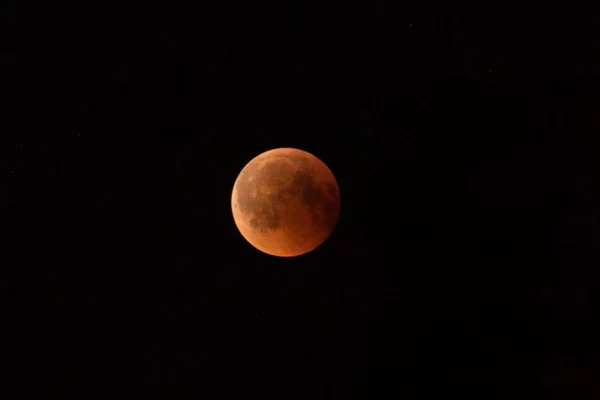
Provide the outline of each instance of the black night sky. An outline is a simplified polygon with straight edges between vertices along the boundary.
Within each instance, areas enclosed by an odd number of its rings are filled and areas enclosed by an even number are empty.
[[[84,2],[66,7],[48,1],[43,7],[2,11],[3,115],[0,175],[4,259],[0,281],[4,358],[10,365],[9,381],[44,398],[98,398],[229,399],[257,397],[284,399],[493,399],[497,398],[598,399],[600,394],[598,250],[600,207],[600,29],[588,18],[555,11],[495,9],[491,6],[461,10],[370,2],[368,7],[266,6],[192,2],[117,8]],[[313,153],[328,165],[340,183],[342,214],[332,236],[314,252],[292,259],[268,257],[243,240],[232,219],[229,196],[238,173],[254,156],[275,147],[296,147]]]

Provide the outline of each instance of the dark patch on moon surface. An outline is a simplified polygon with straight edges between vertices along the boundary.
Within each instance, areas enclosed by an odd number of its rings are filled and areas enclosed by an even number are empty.
[[[302,202],[306,207],[310,215],[312,223],[318,226],[324,226],[329,229],[335,224],[336,218],[336,205],[333,199],[328,196],[324,188],[318,185],[311,174],[304,171],[297,171],[291,188],[294,197],[300,195]]]
[[[338,188],[335,184],[329,183],[327,185],[327,191],[332,198],[335,198],[339,196],[338,189]]]

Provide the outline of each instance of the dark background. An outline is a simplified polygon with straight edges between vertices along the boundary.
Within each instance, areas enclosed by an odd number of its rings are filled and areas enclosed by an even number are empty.
[[[39,390],[44,398],[67,395],[181,399],[267,396],[282,399],[506,398],[513,397],[572,399],[598,399],[600,375],[595,317],[599,303],[597,272],[599,191],[600,31],[590,18],[549,9],[443,9],[370,3],[369,7],[310,8],[299,4],[282,7],[230,4],[121,7],[81,5],[59,6],[51,2],[34,9],[3,7],[2,94],[9,101],[3,110],[1,182],[5,257],[1,282],[4,332],[9,332],[2,354],[20,391]],[[341,185],[342,213],[333,235],[315,252],[293,259],[273,258],[253,249],[236,230],[230,210],[231,189],[238,173],[249,160],[267,149],[289,146],[308,150],[328,164]]]

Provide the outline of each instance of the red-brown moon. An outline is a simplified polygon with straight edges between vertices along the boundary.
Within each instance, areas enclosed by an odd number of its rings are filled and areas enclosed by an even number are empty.
[[[243,237],[258,250],[274,256],[285,257],[297,256],[310,252],[322,244],[331,234],[338,220],[340,211],[340,197],[338,184],[332,172],[320,159],[305,151],[292,148],[279,148],[262,153],[250,161],[242,170],[236,180],[232,191],[231,204],[235,223]]]

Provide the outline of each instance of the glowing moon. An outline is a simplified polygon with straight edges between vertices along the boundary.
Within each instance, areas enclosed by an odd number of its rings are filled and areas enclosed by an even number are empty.
[[[327,166],[315,156],[307,152],[292,148],[279,148],[262,153],[250,161],[241,171],[234,184],[231,201],[232,210],[235,223],[243,237],[258,250],[271,255],[282,257],[291,257],[308,253],[322,244],[331,234],[338,220],[340,209],[340,196],[337,181]]]

